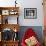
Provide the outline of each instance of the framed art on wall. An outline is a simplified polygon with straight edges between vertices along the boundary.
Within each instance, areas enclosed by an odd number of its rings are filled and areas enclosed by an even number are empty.
[[[2,15],[9,15],[9,10],[2,10]]]
[[[36,19],[37,17],[37,8],[24,8],[24,18],[27,19]]]

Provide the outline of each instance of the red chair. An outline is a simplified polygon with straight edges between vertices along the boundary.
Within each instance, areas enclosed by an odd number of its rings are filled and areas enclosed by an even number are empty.
[[[28,38],[33,36],[36,37],[37,40],[37,35],[36,34],[32,28],[30,28],[28,29],[27,30],[25,33],[23,38],[22,39],[21,46],[27,46],[25,42],[25,39],[29,39]],[[41,45],[38,41],[37,44],[34,46],[41,46]]]

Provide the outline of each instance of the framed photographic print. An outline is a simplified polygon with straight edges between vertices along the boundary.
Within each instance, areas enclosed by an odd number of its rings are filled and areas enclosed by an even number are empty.
[[[2,10],[2,15],[9,15],[9,10]]]
[[[27,19],[36,19],[37,17],[37,8],[24,8],[24,18]]]

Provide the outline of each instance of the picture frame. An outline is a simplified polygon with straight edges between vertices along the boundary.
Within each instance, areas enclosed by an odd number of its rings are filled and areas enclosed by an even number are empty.
[[[24,19],[36,19],[37,17],[37,8],[24,8]]]
[[[15,10],[10,10],[9,13],[11,15],[17,15],[18,12]]]
[[[9,10],[2,10],[2,15],[9,15]]]

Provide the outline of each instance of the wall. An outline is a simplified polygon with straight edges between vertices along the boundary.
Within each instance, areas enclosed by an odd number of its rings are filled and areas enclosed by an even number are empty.
[[[20,4],[22,8],[19,9],[21,9],[20,14],[20,18],[19,19],[20,21],[19,21],[22,26],[43,26],[43,12],[42,8],[43,8],[42,4],[42,0],[23,0],[25,1],[22,0],[17,2],[20,2]],[[37,19],[24,19],[24,8],[37,8]],[[21,20],[20,19],[21,17]]]
[[[43,9],[42,11],[43,7],[42,4],[42,0],[20,0],[22,1],[18,0],[17,1],[19,8],[20,6],[19,15],[20,15],[19,18],[19,24],[22,26],[43,26]],[[24,8],[37,8],[37,19],[24,19]],[[6,6],[14,6],[15,5],[14,1],[16,0],[8,0],[10,1],[6,0],[0,0],[0,6],[3,6],[1,7]]]

